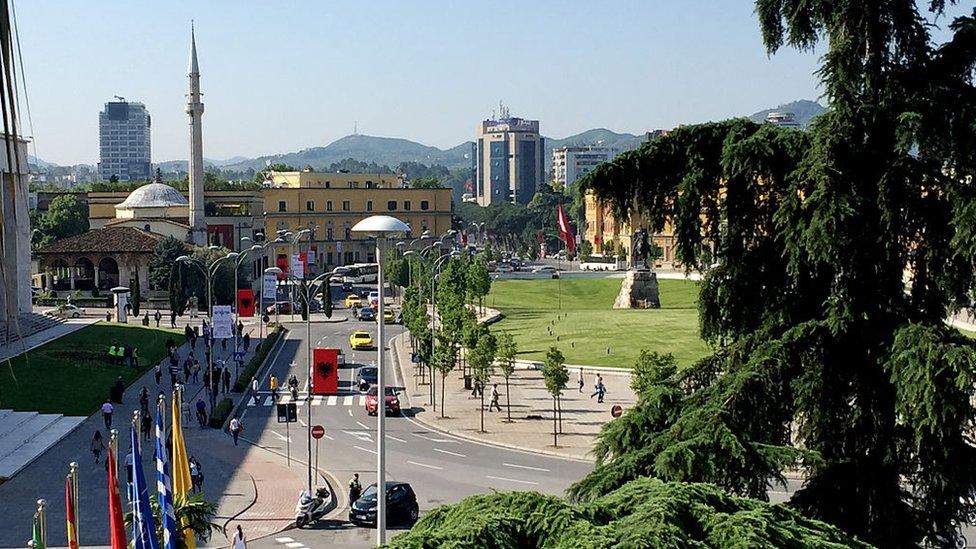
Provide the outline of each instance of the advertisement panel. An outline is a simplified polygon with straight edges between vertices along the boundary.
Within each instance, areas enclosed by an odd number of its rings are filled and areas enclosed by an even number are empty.
[[[215,339],[227,339],[233,337],[233,319],[230,305],[213,305],[213,327]]]
[[[295,277],[300,278],[304,278],[304,263],[302,259],[302,254],[296,253],[292,254],[291,263],[291,274]]]
[[[261,295],[262,304],[267,303],[272,303],[276,301],[277,281],[277,275],[270,273],[266,273],[263,277],[263,281]]]

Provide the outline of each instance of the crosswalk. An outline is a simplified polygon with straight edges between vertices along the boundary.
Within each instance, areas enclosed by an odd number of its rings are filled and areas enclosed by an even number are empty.
[[[293,399],[290,393],[280,392],[276,403],[274,396],[269,393],[250,397],[247,403],[247,407],[268,407],[278,404],[285,404],[293,402],[298,406],[303,406],[309,402],[307,393],[300,393],[297,399]],[[366,395],[332,395],[328,396],[318,395],[313,395],[310,404],[314,406],[364,406],[366,402]]]

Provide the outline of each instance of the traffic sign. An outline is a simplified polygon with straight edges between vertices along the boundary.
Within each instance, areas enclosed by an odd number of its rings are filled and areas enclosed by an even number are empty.
[[[615,418],[617,418],[621,416],[623,412],[623,408],[618,403],[611,408],[611,415]]]
[[[277,404],[276,408],[277,414],[277,419],[278,423],[288,423],[297,422],[297,407],[296,403],[289,403],[285,404]]]
[[[325,435],[325,430],[323,426],[319,425],[316,425],[311,428],[311,436],[316,439],[320,439]]]

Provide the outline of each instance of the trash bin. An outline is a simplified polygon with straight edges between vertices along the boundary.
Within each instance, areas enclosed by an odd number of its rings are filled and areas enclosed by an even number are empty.
[[[472,377],[469,375],[464,375],[464,386],[465,390],[472,390],[473,388],[472,381]]]

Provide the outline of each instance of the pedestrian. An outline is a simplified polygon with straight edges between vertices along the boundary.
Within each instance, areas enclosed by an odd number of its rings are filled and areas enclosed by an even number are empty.
[[[110,364],[114,364],[116,359],[116,346],[114,343],[108,347],[108,360]]]
[[[154,318],[157,329],[158,328],[160,327],[161,314],[159,310],[157,309],[154,314]]]
[[[584,373],[582,368],[579,368],[578,373],[578,379],[579,393],[582,393],[582,391],[585,385]]]
[[[117,399],[117,403],[121,404],[123,402],[123,398],[125,387],[124,383],[121,376],[118,376],[115,384],[115,388]]]
[[[604,396],[607,391],[605,386],[602,381],[602,380],[598,381],[596,387],[596,391],[591,395],[591,399],[594,396],[598,396],[598,403],[604,403]]]
[[[144,316],[142,320],[142,325],[146,327],[150,326],[150,319],[148,311],[147,311]]]
[[[211,410],[216,407],[217,397],[219,390],[221,376],[221,372],[219,368],[214,370],[211,380],[211,387],[209,393]]]
[[[191,354],[188,354],[186,358],[184,359],[182,367],[183,367],[184,379],[190,380],[192,366],[193,364],[193,358]]]
[[[133,347],[132,352],[132,360],[133,366],[134,368],[138,368],[140,363],[139,360],[139,356],[138,349],[137,347]]]
[[[180,373],[180,368],[178,360],[178,356],[174,353],[170,357],[169,373],[171,378],[171,384],[175,386]]]
[[[203,379],[203,384],[205,389],[209,394],[211,385],[210,383],[211,373],[211,369],[209,368],[204,372]]]
[[[246,538],[240,525],[237,525],[236,530],[232,542],[232,549],[247,549],[247,545]]]
[[[90,443],[90,450],[93,454],[95,463],[99,463],[100,457],[105,448],[102,435],[100,431],[96,430],[94,434]]]
[[[226,352],[226,348],[227,338],[222,338],[221,341],[221,350],[225,352]]]
[[[127,481],[130,489],[133,482],[134,464],[134,457],[132,449],[130,449],[126,456],[125,461],[125,465]]]
[[[196,331],[187,323],[185,330],[185,338],[190,342],[191,348],[195,351],[196,340],[197,338]]]
[[[353,477],[349,483],[349,502],[350,506],[358,500],[362,492],[362,487],[360,482],[358,473],[354,473]]]
[[[223,388],[223,393],[225,394],[231,391],[230,390],[231,374],[228,367],[224,367],[222,374]]]
[[[206,404],[201,397],[196,403],[196,409],[197,419],[201,429],[205,428],[207,421]]]
[[[251,396],[256,399],[258,395],[259,384],[256,376],[252,376],[252,379],[250,384],[250,388]]]
[[[243,349],[245,353],[249,350],[250,344],[250,332],[249,332],[243,335]]]
[[[106,311],[105,316],[105,321],[107,322],[111,322],[112,316],[112,315],[111,311]]]
[[[141,412],[145,415],[149,415],[149,396],[148,389],[144,386],[141,391],[139,399]]]
[[[141,414],[141,431],[143,436],[143,440],[147,442],[151,440],[152,422],[152,417],[147,410]]]
[[[198,360],[194,359],[191,367],[192,379],[193,383],[199,383],[199,374],[201,367]]]
[[[496,382],[492,387],[491,394],[491,398],[489,406],[489,412],[494,410],[493,408],[500,412],[502,411],[499,402],[499,396],[498,386]]]
[[[236,326],[237,336],[237,337],[241,337],[243,335],[243,331],[244,325],[239,319]]]
[[[200,467],[198,463],[192,455],[189,460],[189,465],[191,480],[191,490],[198,492],[202,489],[201,488],[199,480],[200,476]]]
[[[127,368],[131,368],[133,365],[132,356],[132,347],[126,343],[123,347],[123,355],[124,363]]]
[[[235,446],[238,446],[238,439],[240,432],[244,429],[242,421],[238,417],[236,413],[230,422],[229,428],[233,438]]]
[[[279,385],[277,377],[273,374],[272,374],[269,381],[270,388],[275,401],[279,400],[278,399],[278,389]]]
[[[155,379],[157,386],[160,384],[162,374],[161,363],[157,362],[155,366],[154,373]]]
[[[171,328],[172,329],[176,329],[177,327],[176,321],[177,315],[175,310],[171,310],[170,314]]]

